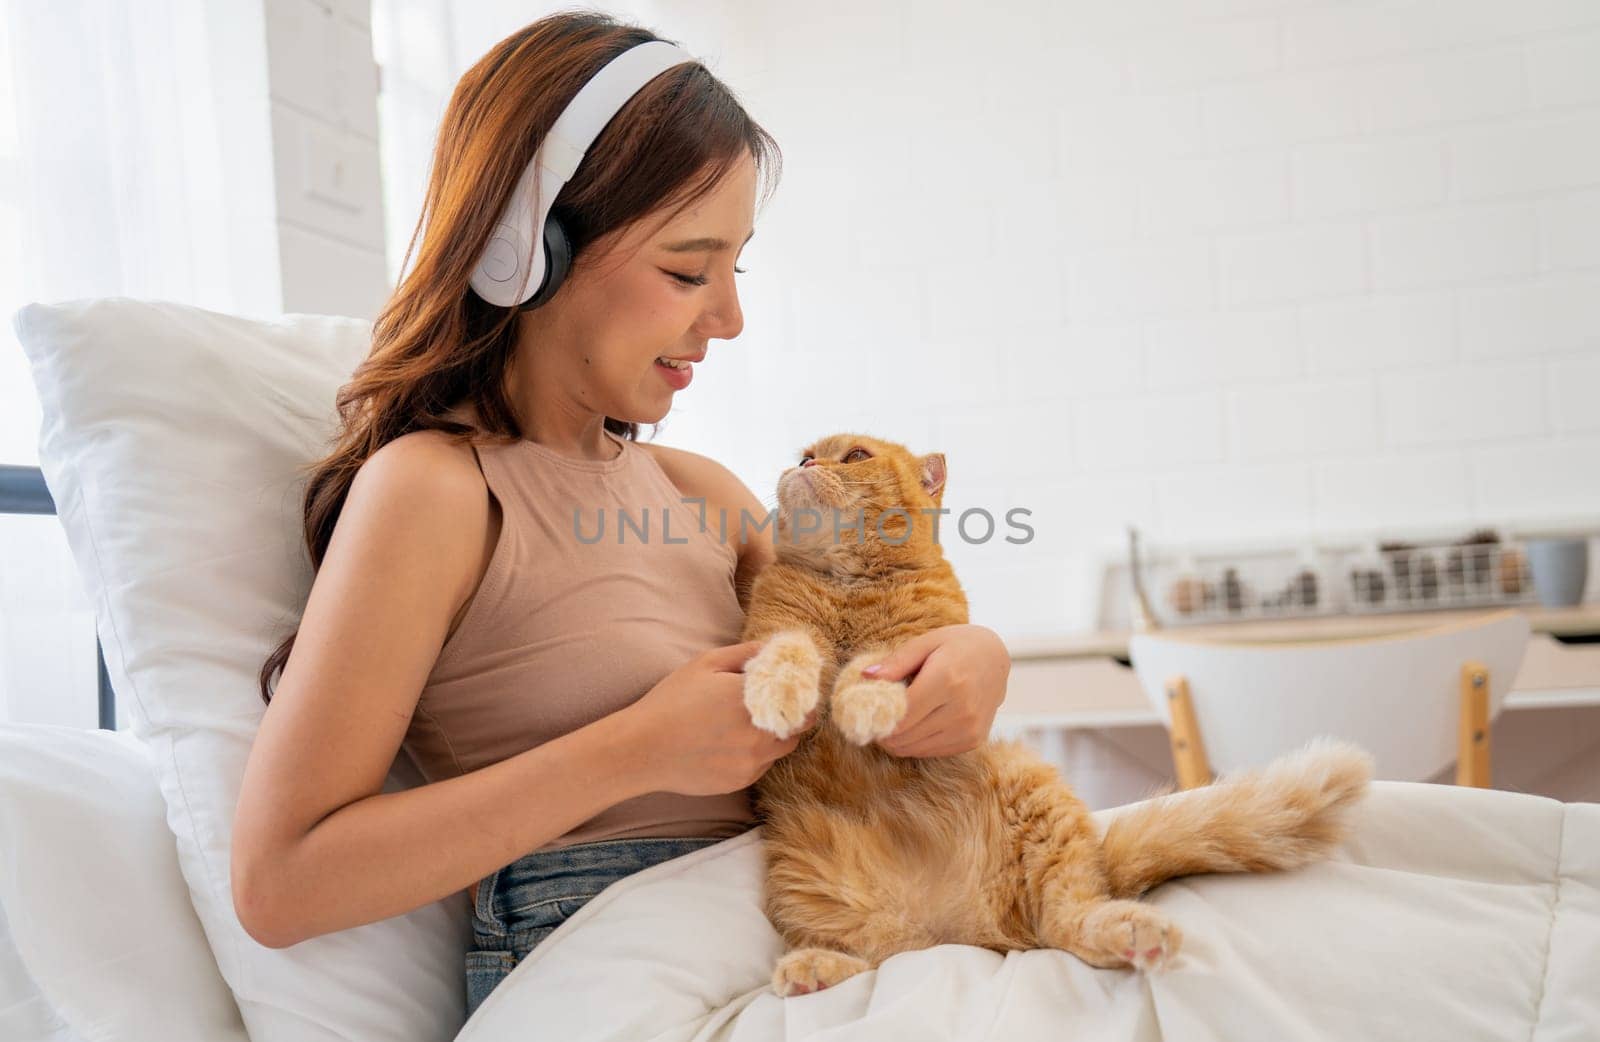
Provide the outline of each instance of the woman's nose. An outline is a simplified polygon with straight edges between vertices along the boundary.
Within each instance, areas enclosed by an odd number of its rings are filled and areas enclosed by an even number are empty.
[[[743,321],[742,309],[738,299],[737,289],[730,284],[729,290],[714,307],[709,307],[701,314],[697,329],[708,338],[728,340],[736,339],[742,331]]]

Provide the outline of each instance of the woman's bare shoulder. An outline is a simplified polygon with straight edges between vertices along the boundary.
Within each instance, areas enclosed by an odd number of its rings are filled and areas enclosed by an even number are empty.
[[[384,444],[360,465],[355,480],[369,485],[380,484],[395,494],[425,497],[431,500],[443,498],[455,504],[465,501],[477,502],[484,499],[483,483],[470,445],[441,431],[433,430],[418,430],[400,436]]]
[[[678,448],[639,442],[640,447],[656,460],[669,479],[685,498],[704,499],[709,512],[726,511],[729,531],[740,531],[740,517],[748,515],[755,534],[738,542],[739,568],[737,577],[742,604],[748,586],[757,574],[775,559],[770,526],[761,523],[767,512],[760,500],[729,468],[707,456]]]
[[[480,547],[493,539],[491,506],[486,486],[470,445],[439,431],[423,430],[407,433],[384,444],[361,464],[353,480],[341,513],[341,524],[348,523],[386,541],[392,533],[432,546],[431,553],[450,559],[477,560]],[[470,590],[476,583],[476,575],[460,575],[454,585]]]
[[[755,498],[735,474],[724,465],[704,455],[679,448],[640,442],[639,447],[653,457],[680,492],[687,497],[704,497],[709,502],[734,507],[756,502]]]

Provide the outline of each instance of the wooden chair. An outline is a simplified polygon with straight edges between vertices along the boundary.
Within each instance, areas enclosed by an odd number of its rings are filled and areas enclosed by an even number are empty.
[[[1211,781],[1214,772],[1258,766],[1322,734],[1355,741],[1375,756],[1379,778],[1413,781],[1427,780],[1455,761],[1457,784],[1490,787],[1490,727],[1521,664],[1531,627],[1524,616],[1505,610],[1465,622],[1382,637],[1294,642],[1225,642],[1162,634],[1134,634],[1129,649],[1142,689],[1168,726],[1179,785],[1188,789]]]

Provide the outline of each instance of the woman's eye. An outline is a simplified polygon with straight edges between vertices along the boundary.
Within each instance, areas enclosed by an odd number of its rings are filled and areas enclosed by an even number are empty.
[[[686,275],[674,272],[668,272],[677,280],[686,285],[699,286],[703,286],[709,283],[709,278],[704,275]],[[747,273],[747,270],[735,267],[734,271],[739,274]]]
[[[863,449],[858,448],[850,450],[843,462],[848,463],[858,462],[870,458],[870,454]]]

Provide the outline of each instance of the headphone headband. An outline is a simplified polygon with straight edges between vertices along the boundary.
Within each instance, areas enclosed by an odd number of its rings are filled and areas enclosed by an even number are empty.
[[[672,43],[656,40],[637,45],[615,57],[589,79],[558,117],[520,178],[472,275],[471,288],[488,303],[504,307],[520,306],[535,297],[533,307],[549,299],[558,287],[570,260],[569,245],[563,228],[549,213],[558,194],[577,169],[590,146],[611,119],[639,90],[667,69],[698,60]]]

